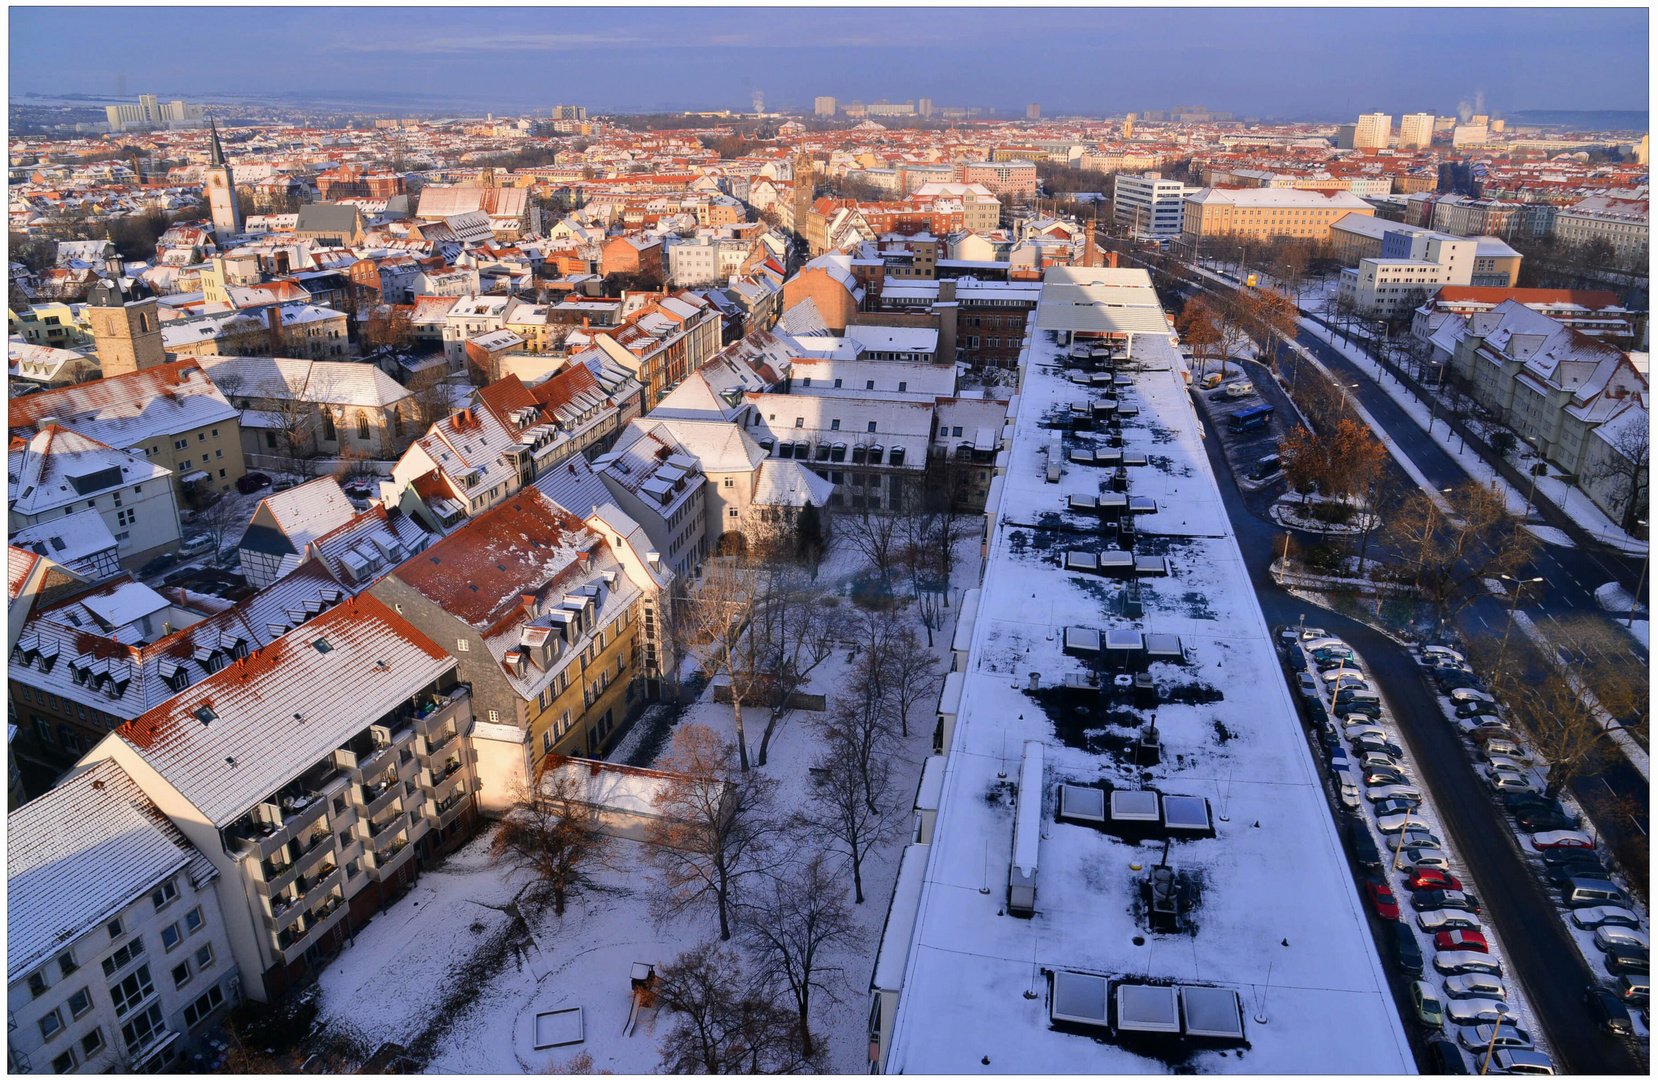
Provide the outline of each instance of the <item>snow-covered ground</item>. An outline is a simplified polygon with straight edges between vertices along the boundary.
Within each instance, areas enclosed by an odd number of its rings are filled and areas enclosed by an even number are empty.
[[[1649,648],[1649,621],[1646,608],[1642,606],[1632,612],[1636,617],[1631,621],[1628,617],[1635,602],[1630,592],[1617,582],[1610,582],[1596,590],[1596,599],[1603,609],[1615,615],[1621,614],[1624,618],[1617,618],[1613,621],[1634,637],[1645,648]]]
[[[660,1040],[673,1018],[647,1011],[631,1036],[621,1034],[631,1005],[630,968],[636,962],[664,965],[695,944],[718,936],[713,920],[684,919],[658,926],[647,910],[652,877],[639,845],[620,839],[600,880],[606,889],[573,900],[563,917],[525,912],[534,946],[520,949],[508,906],[527,880],[490,863],[488,831],[421,878],[408,894],[376,917],[322,974],[319,1018],[331,1033],[352,1035],[367,1055],[389,1040],[418,1051],[425,1072],[524,1073],[566,1066],[580,1053],[591,1054],[594,1069],[626,1074],[651,1073],[660,1066]],[[866,940],[831,959],[845,970],[838,1003],[821,996],[814,1005],[814,1033],[827,1040],[828,1070],[841,1073],[863,1072],[867,1061],[868,986],[922,763],[931,750],[934,714],[928,700],[911,716],[910,735],[893,758],[892,802],[902,824],[888,842],[870,854],[862,869],[866,902],[853,908]],[[822,743],[803,712],[791,712],[781,721],[771,743],[766,773],[780,780],[780,813],[799,808]],[[585,1040],[577,1045],[535,1050],[535,1014],[578,1006],[583,1009]],[[820,578],[842,593],[863,569],[857,555],[835,544],[820,571]],[[678,722],[705,724],[729,739],[736,737],[733,711],[705,695]],[[833,694],[847,680],[848,653],[839,651],[815,673],[807,692]],[[977,579],[977,537],[962,543],[956,589]],[[764,711],[744,712],[751,757],[760,743]],[[945,658],[958,605],[954,599],[934,652]],[[844,875],[847,900],[852,900],[850,871]]]
[[[1144,451],[1153,464],[1130,470],[1129,494],[1154,498],[1158,512],[1138,517],[1138,554],[1165,553],[1175,566],[1169,578],[1141,578],[1144,616],[1127,616],[1121,584],[1061,568],[1061,549],[1100,551],[1111,544],[1085,516],[1067,509],[1067,497],[1105,490],[1108,472],[1065,462],[1058,483],[1044,483],[1053,422],[1087,394],[1054,370],[1062,347],[1040,326],[1032,332],[1031,356],[980,604],[888,1060],[889,1072],[1147,1072],[1179,1064],[1202,1072],[1410,1072],[1414,1061],[1293,703],[1286,688],[1199,435],[1199,427],[1173,351],[1158,335],[1139,335],[1124,400],[1141,411],[1122,425],[1124,451]],[[1124,1044],[1057,1031],[1050,1022],[1047,970],[1222,987],[1239,993],[1248,1046],[1225,1051],[1186,1044],[1159,1057]],[[1201,796],[1209,801],[1216,836],[1173,843],[1166,857],[1202,892],[1183,933],[1150,932],[1138,889],[1164,854],[1163,842],[1134,843],[1052,817],[1055,789],[1061,782]],[[1093,689],[1066,689],[1092,667],[1063,648],[1067,626],[1179,635],[1187,663],[1151,665],[1164,698],[1153,713],[1163,752],[1159,765],[1135,767],[1127,751],[1153,712]],[[1036,913],[1031,919],[1006,917],[1015,791],[1027,740],[1040,744],[1045,758]],[[1103,445],[1102,434],[1066,433],[1064,445]]]

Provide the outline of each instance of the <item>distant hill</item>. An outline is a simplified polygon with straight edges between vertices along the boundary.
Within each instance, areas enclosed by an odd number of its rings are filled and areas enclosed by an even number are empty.
[[[1649,128],[1649,113],[1645,111],[1617,110],[1583,111],[1577,110],[1530,110],[1505,114],[1509,125],[1556,127],[1578,130],[1647,132]]]

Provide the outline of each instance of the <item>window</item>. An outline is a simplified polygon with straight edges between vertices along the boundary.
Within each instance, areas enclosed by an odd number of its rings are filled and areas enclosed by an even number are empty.
[[[368,419],[364,413],[359,412],[357,418],[357,434],[359,439],[365,441],[370,440],[370,429]]]
[[[877,428],[877,422],[872,420],[867,423],[867,430],[870,434],[876,432]]]
[[[155,991],[149,968],[147,964],[141,966],[123,979],[110,987],[110,993],[115,1005],[117,1016],[122,1016],[151,996]]]
[[[74,959],[72,951],[61,954],[58,958],[58,964],[62,975],[67,976],[78,970],[79,966]]]
[[[838,419],[831,419],[831,430],[840,430],[841,421]]]
[[[89,1058],[102,1049],[104,1044],[100,1028],[95,1028],[83,1037],[80,1044],[84,1056]]]
[[[161,933],[161,938],[165,951],[170,951],[181,943],[184,938],[178,923],[173,923],[164,928]]]
[[[59,1013],[54,1009],[43,1016],[38,1022],[40,1030],[44,1039],[51,1040],[63,1027]]]
[[[174,881],[169,880],[151,894],[151,899],[155,909],[159,911],[178,897],[178,890]]]
[[[193,1027],[207,1017],[217,1008],[222,1005],[224,1000],[223,993],[220,987],[215,986],[185,1008],[183,1015],[187,1026]]]
[[[903,392],[907,391],[907,381],[899,381],[898,388],[899,392]]]
[[[187,960],[172,968],[172,976],[175,988],[182,987],[190,981],[192,976],[191,963]]]
[[[196,950],[195,957],[197,969],[204,969],[210,967],[214,961],[214,956],[211,945],[205,944]]]
[[[457,652],[465,653],[469,652],[469,640],[464,638],[459,638],[456,642],[456,648]]]
[[[64,1052],[54,1059],[52,1064],[54,1073],[61,1074],[72,1072],[75,1066],[75,1057],[72,1049]]]
[[[180,450],[188,448],[188,438],[175,440],[174,444],[175,450]]]
[[[127,1051],[137,1053],[159,1038],[166,1032],[159,1003],[155,1004],[123,1026],[122,1031]]]
[[[802,428],[804,423],[804,417],[795,417],[794,427],[798,428]]]
[[[120,918],[115,918],[107,924],[107,928],[109,936],[112,941],[119,938],[124,932],[124,928]]]
[[[28,986],[32,997],[37,997],[44,993],[48,987],[43,971],[38,971],[30,974],[27,981]]]
[[[92,1006],[92,1001],[90,991],[83,987],[70,996],[68,1000],[68,1005],[72,1016],[77,1018],[89,1010]]]

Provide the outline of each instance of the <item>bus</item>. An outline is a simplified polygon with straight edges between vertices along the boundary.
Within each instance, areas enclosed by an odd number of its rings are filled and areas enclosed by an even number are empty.
[[[1260,405],[1235,412],[1229,417],[1229,426],[1233,432],[1245,432],[1268,428],[1275,410],[1271,405]]]

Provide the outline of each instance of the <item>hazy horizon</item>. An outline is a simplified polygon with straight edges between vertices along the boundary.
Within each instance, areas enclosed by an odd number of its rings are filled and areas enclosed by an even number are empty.
[[[1460,104],[1497,114],[1547,110],[1645,112],[1649,98],[1647,9],[990,9],[988,8],[537,8],[245,8],[111,9],[11,8],[9,95],[115,94],[196,98],[270,94],[426,111],[446,103],[507,111],[570,102],[600,113],[751,108],[752,91],[764,91],[768,109],[809,107],[815,95],[870,102],[931,98],[937,106],[986,106],[1022,116],[1025,102],[1038,102],[1044,114],[1107,114],[1193,104],[1249,116],[1336,119],[1366,111],[1454,113]],[[75,45],[73,63],[63,62],[67,41]]]

